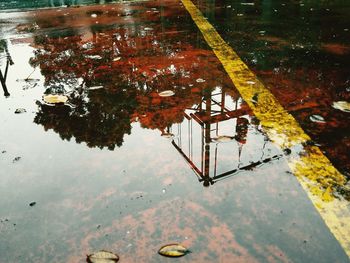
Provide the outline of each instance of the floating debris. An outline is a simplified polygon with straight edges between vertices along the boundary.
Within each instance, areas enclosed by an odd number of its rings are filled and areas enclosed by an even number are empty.
[[[40,28],[37,23],[28,23],[26,24],[19,24],[16,28],[17,31],[21,33],[32,33],[39,29]]]
[[[102,250],[98,252],[87,256],[87,262],[92,263],[109,263],[118,262],[119,260],[119,256],[110,252]]]
[[[320,123],[324,123],[326,122],[322,116],[318,115],[312,115],[309,117],[312,122]]]
[[[198,83],[202,83],[206,81],[207,80],[201,79],[203,78],[200,78],[196,79],[197,84]]]
[[[152,31],[153,29],[154,28],[146,27],[143,29],[146,31]]]
[[[171,139],[175,137],[174,134],[170,133],[162,133],[161,136],[165,138]]]
[[[259,94],[258,93],[255,93],[251,100],[251,103],[252,101],[255,106],[258,102],[259,96]]]
[[[242,2],[241,5],[250,6],[254,6],[255,4],[256,3],[248,2]]]
[[[292,152],[290,148],[286,148],[284,149],[283,150],[284,154],[286,155],[290,155]]]
[[[17,156],[19,157],[15,157],[12,162],[14,163],[19,161],[21,158],[22,157]]]
[[[338,102],[333,102],[333,108],[340,110],[344,112],[350,112],[350,103],[346,101],[336,101]]]
[[[180,257],[190,253],[190,251],[182,245],[176,243],[174,244],[169,244],[164,246],[159,249],[158,253],[163,256],[170,257]]]
[[[223,136],[220,136],[212,138],[212,141],[219,142],[217,143],[229,142],[233,140],[235,138],[231,136],[221,135]]]
[[[19,108],[17,109],[16,109],[14,113],[17,114],[25,113],[27,111],[23,108]]]
[[[101,86],[94,86],[92,87],[88,87],[88,90],[95,90],[102,89],[105,87]]]
[[[43,98],[44,102],[50,104],[63,104],[67,102],[68,101],[68,97],[64,95],[50,94],[48,95],[44,95]]]
[[[253,85],[257,82],[253,81],[246,81],[246,83],[250,85]]]
[[[118,61],[122,58],[121,57],[117,57],[113,59],[114,62]]]
[[[36,202],[32,202],[28,205],[32,207],[36,205]]]
[[[82,45],[83,50],[84,49],[88,49],[88,50],[93,48],[94,46],[92,42],[89,42]]]
[[[91,15],[92,18],[97,18],[97,14],[94,13],[92,14]]]
[[[174,95],[176,93],[174,91],[170,90],[165,90],[167,91],[160,92],[158,95],[162,97],[169,97]]]
[[[18,79],[15,81],[20,82],[35,83],[40,81],[40,79],[28,78],[24,78],[26,79]]]
[[[86,55],[88,56],[84,56],[89,59],[98,60],[102,59],[103,58],[99,55]]]

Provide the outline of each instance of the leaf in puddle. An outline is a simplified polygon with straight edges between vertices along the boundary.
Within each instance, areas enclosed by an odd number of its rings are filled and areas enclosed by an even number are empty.
[[[87,262],[90,263],[109,263],[118,262],[119,260],[119,256],[110,252],[102,250],[98,252],[87,256]]]
[[[197,84],[198,83],[202,83],[206,81],[207,80],[201,79],[203,78],[200,78],[196,79]]]
[[[88,55],[84,57],[86,57],[86,58],[94,60],[99,60],[103,58],[99,55]]]
[[[96,90],[101,89],[104,87],[102,86],[92,86],[94,87],[89,87],[88,90]]]
[[[217,137],[212,138],[213,141],[220,143],[225,142],[229,142],[233,140],[235,138],[231,136],[222,135]]]
[[[23,108],[19,108],[17,109],[16,109],[14,113],[17,114],[25,113],[27,111]]]
[[[311,114],[310,119],[312,122],[320,123],[324,123],[326,122],[322,116],[318,115],[312,115]]]
[[[12,162],[14,163],[18,162],[21,158],[20,156],[16,157],[15,157]]]
[[[180,257],[190,253],[190,251],[182,245],[176,243],[174,244],[169,244],[164,246],[159,249],[158,253],[163,256],[170,257]]]
[[[161,136],[168,139],[171,139],[175,137],[174,134],[170,133],[162,133]]]
[[[174,91],[170,90],[166,90],[166,91],[161,92],[160,91],[159,96],[164,97],[169,97],[174,95],[175,94]]]
[[[118,61],[122,58],[121,57],[117,57],[113,59],[114,63],[116,61]]]
[[[56,95],[50,94],[48,95],[44,95],[43,98],[44,102],[48,103],[49,104],[59,104],[66,103],[68,101],[68,97],[64,95]]]
[[[340,110],[344,112],[350,112],[350,103],[346,101],[336,101],[338,102],[333,102],[333,108]]]

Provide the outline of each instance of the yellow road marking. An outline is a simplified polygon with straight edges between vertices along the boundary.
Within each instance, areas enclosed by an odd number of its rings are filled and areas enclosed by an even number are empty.
[[[350,190],[346,188],[346,179],[331,163],[318,147],[306,145],[311,141],[309,136],[304,132],[292,115],[289,114],[279,103],[269,90],[261,83],[257,77],[238,56],[235,52],[221,37],[212,25],[205,19],[200,11],[190,0],[181,0],[187,10],[195,23],[200,30],[209,46],[211,47],[220,61],[242,97],[249,105],[260,122],[268,136],[273,142],[283,149],[292,149],[292,154],[286,156],[288,164],[294,174],[308,195],[311,201],[316,208],[328,227],[350,258],[350,203],[341,197],[336,197],[337,190]]]

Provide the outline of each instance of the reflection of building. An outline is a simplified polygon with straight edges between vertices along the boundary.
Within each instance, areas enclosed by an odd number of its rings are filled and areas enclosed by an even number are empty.
[[[271,149],[265,149],[267,144],[267,139],[259,132],[255,132],[257,135],[251,139],[251,143],[247,140],[248,130],[253,128],[252,119],[249,115],[250,111],[246,104],[239,97],[235,98],[226,95],[224,91],[217,89],[212,92],[204,92],[201,103],[186,111],[185,116],[187,120],[181,124],[177,124],[177,134],[172,141],[173,146],[178,150],[188,163],[204,186],[208,186],[226,177],[231,176],[243,170],[249,170],[264,163],[267,163],[275,159],[279,159],[281,155],[272,155],[266,153]],[[243,147],[247,144],[251,156],[242,156]],[[176,129],[173,124],[172,130]]]
[[[6,84],[7,75],[9,66],[14,64],[8,50],[7,44],[6,40],[0,40],[0,59],[6,58],[6,64],[5,68],[4,73],[3,73],[0,68],[0,81],[4,92],[4,96],[10,96],[10,94],[8,91]],[[2,56],[2,54],[3,53],[6,55]]]

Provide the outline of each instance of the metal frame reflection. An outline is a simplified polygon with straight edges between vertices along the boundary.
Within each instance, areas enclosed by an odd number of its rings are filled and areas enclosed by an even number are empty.
[[[247,105],[243,103],[240,97],[233,99],[233,107],[227,107],[227,96],[225,91],[219,91],[217,89],[212,92],[208,90],[204,92],[201,103],[187,110],[184,115],[188,122],[188,149],[184,149],[182,145],[182,139],[181,124],[178,124],[178,137],[172,139],[171,143],[186,161],[197,176],[199,181],[203,183],[203,186],[207,187],[222,179],[232,176],[241,171],[250,170],[258,166],[281,158],[283,155],[275,155],[264,159],[264,151],[266,140],[262,148],[263,153],[259,161],[250,161],[248,165],[240,166],[240,161],[236,168],[224,172],[218,173],[218,147],[219,143],[215,143],[213,175],[211,177],[210,170],[211,166],[210,161],[211,147],[217,138],[220,138],[220,124],[222,122],[231,120],[235,122],[235,134],[230,134],[233,136],[222,136],[221,138],[226,138],[234,140],[238,143],[238,160],[240,160],[243,145],[246,143],[246,138],[248,130],[249,120],[242,116],[249,116],[250,111]],[[200,165],[196,165],[193,159],[193,119],[201,128],[201,158]],[[171,130],[168,128],[167,133],[171,134]],[[215,134],[214,138],[212,135],[213,131]]]

